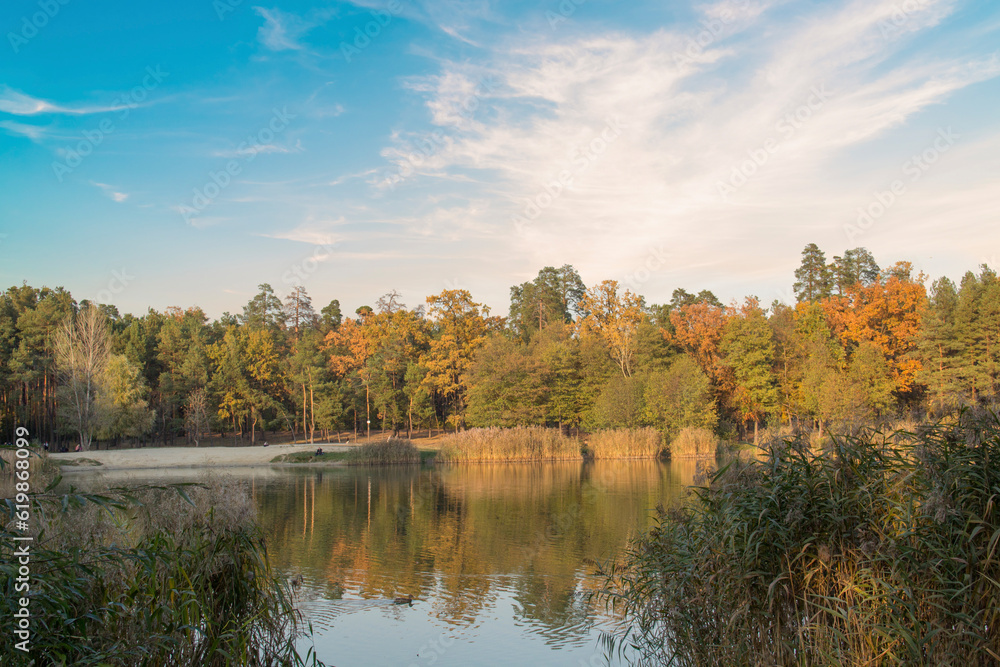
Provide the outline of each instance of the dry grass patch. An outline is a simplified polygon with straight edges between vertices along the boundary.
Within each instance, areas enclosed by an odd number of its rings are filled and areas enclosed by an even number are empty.
[[[637,458],[654,458],[660,456],[664,449],[660,433],[655,428],[648,427],[637,429],[611,429],[598,431],[591,434],[586,442],[589,455],[596,459]]]
[[[710,430],[702,428],[687,427],[682,429],[670,444],[669,451],[671,459],[682,458],[712,458],[716,457],[717,441],[715,436]]]
[[[370,465],[411,464],[420,463],[420,452],[410,440],[404,439],[392,438],[384,441],[363,444],[350,452],[346,459],[347,465]]]
[[[517,427],[512,429],[490,428],[477,428],[450,435],[442,440],[438,459],[445,462],[501,462],[559,460],[582,460],[579,440],[563,435],[559,430],[540,427]]]

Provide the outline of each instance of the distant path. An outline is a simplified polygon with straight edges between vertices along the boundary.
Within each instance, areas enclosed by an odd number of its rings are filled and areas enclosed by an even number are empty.
[[[63,472],[78,471],[146,469],[212,466],[234,466],[265,465],[278,455],[296,452],[312,451],[321,446],[325,452],[349,451],[353,445],[319,444],[231,447],[168,447],[60,453],[49,453],[50,458],[63,467]],[[76,459],[88,459],[100,462],[102,466],[65,464]]]

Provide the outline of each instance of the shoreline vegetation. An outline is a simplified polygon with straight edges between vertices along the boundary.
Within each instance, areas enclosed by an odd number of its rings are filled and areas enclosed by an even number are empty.
[[[509,428],[489,427],[468,429],[443,436],[437,441],[438,449],[417,449],[410,440],[391,438],[385,441],[364,444],[347,452],[324,453],[304,452],[277,456],[272,462],[287,464],[381,465],[431,463],[452,464],[456,463],[533,462],[614,459],[688,458],[713,459],[726,450],[721,450],[716,437],[707,429],[686,427],[667,445],[661,432],[649,427],[633,429],[606,429],[583,435],[571,436],[556,428],[523,426]]]
[[[785,665],[898,664],[985,665],[1000,662],[1000,519],[996,508],[1000,487],[1000,417],[994,412],[970,409],[931,425],[917,425],[912,432],[870,428],[848,435],[833,434],[825,447],[814,447],[806,437],[777,438],[768,443],[759,460],[732,460],[695,489],[692,501],[679,508],[659,508],[656,526],[631,544],[623,556],[599,568],[606,581],[598,597],[625,618],[618,631],[603,638],[610,654],[633,645],[647,664],[704,665]]]
[[[733,449],[736,445],[721,442],[710,430],[693,427],[684,428],[672,439],[652,427],[607,429],[569,435],[557,428],[532,426],[509,428],[474,428],[415,442],[404,438],[390,438],[357,444],[344,443],[313,445],[278,445],[269,447],[149,448],[51,454],[46,458],[67,473],[104,470],[204,467],[245,467],[283,465],[328,465],[333,466],[450,463],[659,458],[663,459],[714,458]]]
[[[6,500],[0,535],[0,585],[4,590],[0,611],[6,618],[16,618],[20,598],[29,592],[14,588],[19,576],[19,550],[30,536],[30,652],[18,651],[15,632],[0,635],[0,652],[13,665],[167,665],[322,665],[311,649],[301,656],[295,645],[304,630],[289,582],[272,568],[265,539],[247,483],[221,478],[207,483],[113,488],[99,494],[55,493],[59,468],[46,456],[32,456],[29,469],[33,491],[17,502],[31,507],[28,532],[15,523],[15,470],[13,451],[6,447],[0,458],[0,490]]]

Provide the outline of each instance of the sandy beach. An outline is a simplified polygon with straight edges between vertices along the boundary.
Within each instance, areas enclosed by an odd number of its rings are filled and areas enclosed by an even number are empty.
[[[326,452],[347,451],[351,446],[326,444],[312,444],[233,447],[172,447],[131,449],[60,453],[49,454],[50,458],[63,466],[63,472],[93,470],[127,470],[219,466],[250,466],[269,465],[273,458],[282,454],[315,450],[319,446]],[[75,464],[71,463],[80,459],[100,462],[100,467],[87,463]]]

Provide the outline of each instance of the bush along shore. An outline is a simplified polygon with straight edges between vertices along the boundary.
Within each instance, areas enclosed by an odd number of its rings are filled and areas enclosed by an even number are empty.
[[[104,494],[53,493],[56,483],[44,465],[36,466],[32,484],[45,489],[19,499],[16,494],[7,495],[0,537],[0,616],[17,619],[22,598],[29,600],[30,634],[27,644],[9,629],[0,635],[0,653],[10,665],[253,665],[321,665],[311,649],[302,657],[294,644],[302,628],[287,580],[272,570],[263,534],[256,520],[255,508],[245,484],[233,482],[112,489]],[[17,504],[30,506],[28,531],[19,522]],[[28,575],[23,574],[18,556],[29,544]],[[12,473],[8,463],[0,472],[5,481]]]
[[[650,427],[599,430],[582,437],[572,437],[563,433],[558,429],[534,426],[509,428],[474,428],[444,437],[436,460],[444,462],[511,462],[598,459],[666,458],[715,458],[717,451],[717,439],[710,430],[699,428],[685,428],[668,443],[662,432]]]
[[[555,428],[532,426],[507,428],[474,428],[443,436],[439,443],[440,450],[418,450],[410,440],[396,438],[364,444],[346,452],[298,452],[276,456],[271,463],[293,463],[355,465],[377,465],[412,464],[432,461],[446,463],[479,462],[514,462],[599,459],[670,458],[715,458],[718,446],[717,438],[710,430],[701,428],[683,428],[669,443],[660,431],[650,427],[630,429],[613,429],[599,430],[582,437],[570,436]]]
[[[1000,662],[1000,521],[1000,420],[994,413],[965,411],[949,422],[917,428],[914,433],[871,430],[852,436],[835,437],[821,452],[799,438],[772,443],[759,461],[733,461],[709,479],[684,508],[660,511],[656,526],[632,545],[622,559],[602,567],[606,580],[600,596],[624,616],[620,631],[604,638],[610,652],[632,645],[646,664],[707,665],[842,665],[846,664],[993,665]]]

